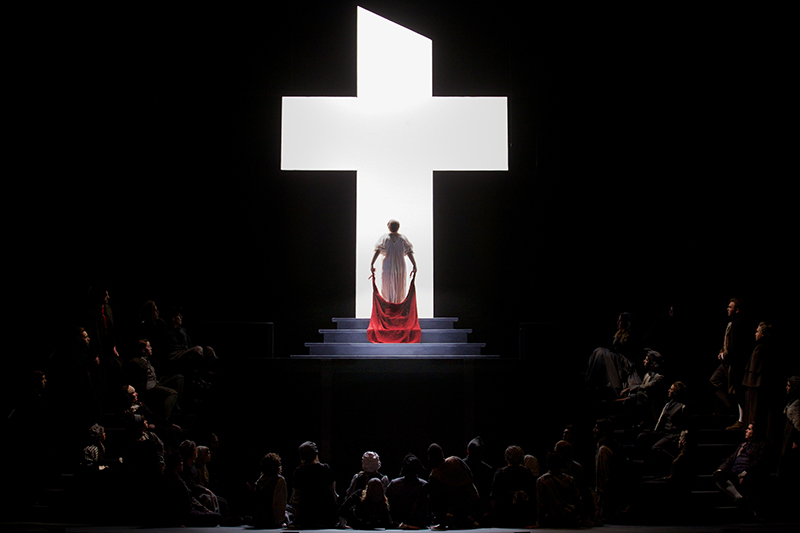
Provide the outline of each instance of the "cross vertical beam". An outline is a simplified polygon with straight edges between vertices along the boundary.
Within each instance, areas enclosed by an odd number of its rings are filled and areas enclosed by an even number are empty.
[[[356,317],[369,317],[371,309],[371,283],[369,279],[369,264],[377,238],[386,231],[386,223],[391,217],[401,222],[400,232],[407,235],[414,245],[419,271],[416,284],[419,317],[434,317],[433,170],[508,170],[506,97],[482,97],[476,98],[436,97],[432,96],[432,40],[358,7],[357,97],[283,97],[281,170],[357,170],[356,226]]]

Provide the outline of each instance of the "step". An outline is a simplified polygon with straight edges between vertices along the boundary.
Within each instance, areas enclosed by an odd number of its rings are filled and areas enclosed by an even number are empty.
[[[419,322],[421,329],[452,329],[454,323],[458,321],[458,317],[436,317],[432,318],[420,318]],[[366,318],[336,317],[332,319],[337,325],[337,329],[362,329],[366,330],[368,328],[370,319]]]
[[[313,356],[360,356],[364,355],[387,356],[435,356],[480,356],[485,343],[411,343],[389,344],[357,343],[306,343],[305,345],[309,350],[309,354]]]
[[[707,443],[712,444],[727,444],[736,445],[741,444],[744,440],[744,431],[736,430],[728,430],[724,429],[698,429],[695,434],[698,444],[703,444]]]
[[[411,354],[397,354],[386,353],[382,354],[361,354],[357,355],[343,354],[338,355],[334,354],[310,355],[290,355],[290,359],[323,360],[386,360],[390,359],[395,360],[415,360],[419,361],[423,360],[427,361],[438,360],[470,360],[477,359],[486,360],[499,359],[500,355],[488,355],[480,354],[476,355],[430,354],[419,355]]]
[[[468,329],[422,329],[421,343],[468,343],[468,335],[473,331]],[[367,332],[365,329],[323,329],[318,331],[323,335],[324,343],[368,343]]]

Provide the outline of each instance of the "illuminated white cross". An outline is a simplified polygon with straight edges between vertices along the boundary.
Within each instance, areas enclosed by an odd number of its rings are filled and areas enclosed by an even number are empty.
[[[281,170],[357,170],[356,202],[356,317],[370,316],[372,287],[369,279],[369,266],[378,236],[387,232],[386,223],[391,218],[401,222],[400,232],[408,236],[414,246],[419,271],[416,283],[419,317],[433,317],[433,170],[508,170],[506,97],[432,97],[432,41],[359,7],[357,13],[357,97],[283,97]]]

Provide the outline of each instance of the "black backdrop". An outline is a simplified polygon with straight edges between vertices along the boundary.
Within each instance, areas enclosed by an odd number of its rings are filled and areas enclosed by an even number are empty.
[[[781,357],[796,370],[797,285],[793,266],[797,227],[792,188],[797,165],[787,163],[797,83],[791,81],[786,13],[642,4],[632,7],[513,2],[363,1],[360,5],[434,40],[434,95],[509,97],[509,172],[435,173],[436,315],[457,317],[486,351],[510,359],[460,375],[452,366],[416,361],[410,374],[350,373],[331,375],[302,369],[278,376],[292,365],[260,361],[231,377],[236,395],[218,420],[231,451],[240,443],[251,470],[266,449],[280,451],[291,469],[298,443],[308,438],[332,441],[341,483],[347,481],[365,447],[379,450],[394,467],[407,449],[422,454],[432,439],[458,454],[471,430],[491,440],[495,467],[512,441],[540,454],[582,408],[561,385],[574,383],[591,349],[609,340],[619,311],[632,311],[641,333],[672,305],[682,320],[681,367],[695,365],[700,382],[711,372],[722,335],[728,298],[737,296],[748,302],[750,320],[773,319],[786,342]],[[280,172],[281,96],[355,95],[356,2],[314,1],[256,7],[108,5],[92,9],[67,6],[13,14],[7,71],[9,130],[5,193],[10,330],[9,371],[40,367],[78,318],[88,288],[101,282],[108,285],[117,321],[130,348],[140,303],[153,298],[161,306],[182,305],[188,328],[201,343],[207,322],[268,321],[275,324],[275,356],[305,353],[304,342],[320,340],[317,329],[331,327],[330,317],[354,314],[355,173]],[[528,424],[531,434],[521,438],[506,419]],[[224,342],[217,351],[231,362],[251,354],[224,350]],[[516,364],[522,323],[525,362]],[[544,416],[549,432],[536,437]],[[367,423],[381,430],[367,438]]]
[[[360,5],[434,40],[434,94],[509,96],[510,171],[435,174],[436,315],[460,317],[461,326],[474,328],[473,341],[487,342],[486,353],[516,357],[520,322],[568,322],[573,332],[612,333],[618,311],[634,311],[642,329],[672,304],[694,322],[703,348],[715,349],[729,296],[746,298],[756,319],[769,317],[790,329],[797,288],[789,259],[796,244],[789,165],[784,164],[791,113],[784,13],[691,7],[522,4],[515,2],[363,1]],[[355,173],[280,172],[280,108],[283,95],[355,95],[356,2],[322,1],[276,6],[107,6],[96,11],[65,7],[18,14],[10,53],[12,139],[6,201],[12,254],[11,315],[19,319],[23,365],[47,356],[92,284],[107,283],[119,324],[135,324],[138,306],[147,299],[183,305],[189,326],[212,320],[274,321],[277,357],[300,352],[334,316],[353,316]]]

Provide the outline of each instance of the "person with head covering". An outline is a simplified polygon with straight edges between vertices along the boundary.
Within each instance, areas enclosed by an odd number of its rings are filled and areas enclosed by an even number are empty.
[[[362,456],[362,470],[354,475],[344,497],[348,497],[358,490],[363,490],[369,480],[375,478],[379,479],[385,488],[388,487],[389,482],[388,478],[379,471],[381,464],[379,455],[371,451],[367,451]]]
[[[427,481],[423,480],[424,468],[419,459],[409,452],[404,458],[399,477],[391,481],[386,490],[386,494],[390,507],[392,518],[399,529],[419,529],[428,527],[429,523],[427,493]]]

